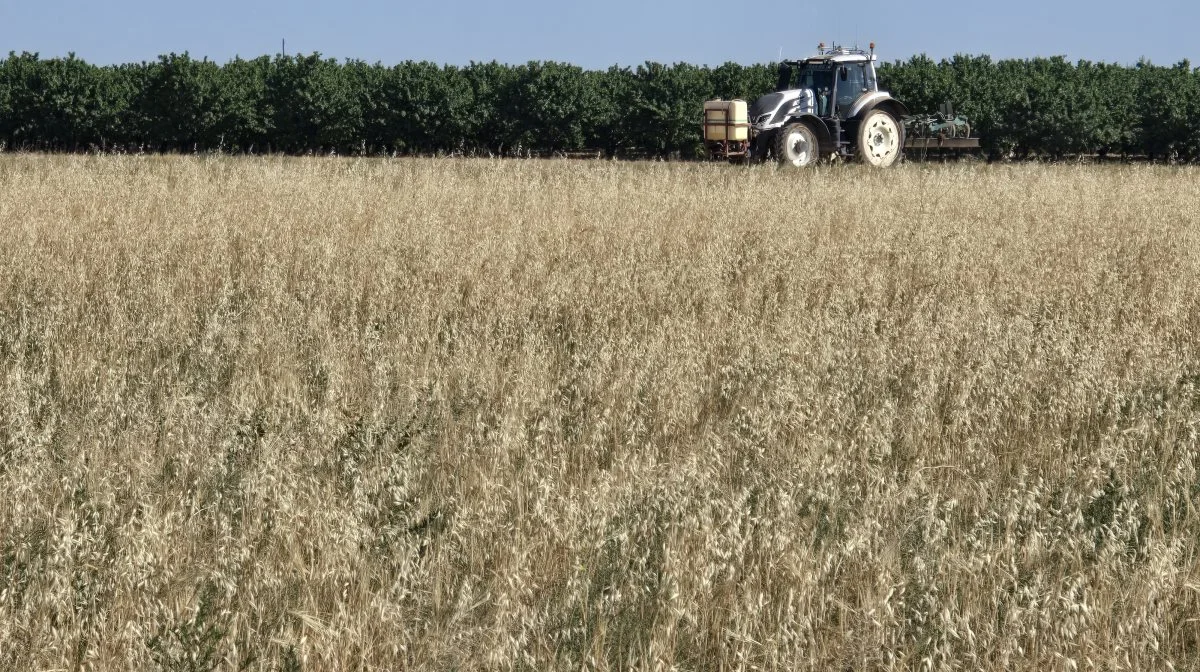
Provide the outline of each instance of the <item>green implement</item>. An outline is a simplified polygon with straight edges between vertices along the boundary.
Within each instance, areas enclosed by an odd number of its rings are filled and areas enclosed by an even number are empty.
[[[904,118],[906,148],[939,149],[967,149],[979,147],[979,138],[971,138],[971,127],[965,116],[955,114],[952,106],[945,103],[937,114],[908,116]]]

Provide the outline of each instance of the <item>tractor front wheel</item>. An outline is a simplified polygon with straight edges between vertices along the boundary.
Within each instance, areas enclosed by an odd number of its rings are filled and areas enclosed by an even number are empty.
[[[797,122],[788,125],[777,131],[774,140],[773,152],[776,159],[780,164],[798,167],[804,167],[814,164],[819,157],[819,144],[815,133],[804,123]]]
[[[857,142],[857,153],[860,160],[869,165],[881,168],[891,167],[897,163],[900,156],[903,142],[901,127],[893,116],[885,110],[875,109],[866,114],[859,126]]]

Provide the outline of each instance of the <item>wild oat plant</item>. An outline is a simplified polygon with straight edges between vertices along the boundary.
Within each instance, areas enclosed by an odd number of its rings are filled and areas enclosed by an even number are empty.
[[[545,670],[1197,669],[1200,648],[1200,171],[1165,167],[910,165],[885,173],[833,165],[806,172],[714,165],[548,161],[106,157],[0,156],[0,670]]]

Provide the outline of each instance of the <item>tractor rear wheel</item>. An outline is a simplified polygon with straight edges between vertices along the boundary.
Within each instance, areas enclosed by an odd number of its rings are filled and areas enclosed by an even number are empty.
[[[891,167],[897,163],[902,150],[902,130],[896,119],[887,110],[875,109],[867,113],[859,125],[857,141],[857,153],[859,160],[869,165],[882,168]]]
[[[782,128],[776,132],[772,149],[776,159],[780,164],[798,167],[806,167],[816,162],[819,157],[819,144],[815,133],[804,123],[796,122]]]

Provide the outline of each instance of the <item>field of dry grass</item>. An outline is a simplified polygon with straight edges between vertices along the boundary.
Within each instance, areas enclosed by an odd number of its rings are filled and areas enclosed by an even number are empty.
[[[51,157],[0,155],[0,669],[328,670],[337,669],[1196,669],[1200,645],[1200,171],[1162,167],[910,166],[884,173],[837,165],[799,174],[761,167],[549,161]]]

